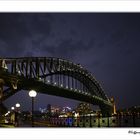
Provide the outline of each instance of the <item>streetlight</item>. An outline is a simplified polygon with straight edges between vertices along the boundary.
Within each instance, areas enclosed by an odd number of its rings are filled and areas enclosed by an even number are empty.
[[[31,90],[30,92],[29,90],[29,95],[32,99],[32,119],[31,117],[32,121],[32,127],[34,127],[34,115],[33,117],[34,109],[34,98],[36,97],[37,93],[35,90]]]
[[[15,108],[16,107],[11,107],[12,112]]]
[[[11,116],[11,121],[14,125],[15,123],[15,110],[14,112],[15,108],[13,105],[11,108],[12,113]]]
[[[17,109],[21,106],[20,105],[19,103],[15,103],[17,104],[15,105]]]
[[[20,104],[18,103],[16,103],[15,108],[16,106],[15,115],[15,126],[19,126],[19,112]]]

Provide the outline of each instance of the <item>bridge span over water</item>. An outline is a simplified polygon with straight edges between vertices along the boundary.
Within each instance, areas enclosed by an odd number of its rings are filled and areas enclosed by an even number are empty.
[[[103,116],[111,115],[113,110],[113,106],[103,89],[99,83],[93,76],[90,72],[84,68],[79,64],[76,64],[70,61],[59,58],[49,57],[26,57],[22,58],[0,58],[0,97],[1,103],[11,96],[15,94],[17,92],[21,90],[29,90],[33,89],[41,93],[47,94],[73,99],[90,103],[94,105],[98,105],[100,108],[102,112]],[[6,87],[3,91],[3,87]]]

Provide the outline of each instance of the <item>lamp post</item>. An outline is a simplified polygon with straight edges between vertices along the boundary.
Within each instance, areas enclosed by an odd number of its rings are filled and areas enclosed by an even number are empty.
[[[83,120],[83,127],[85,127],[85,117],[84,113],[82,114]]]
[[[90,127],[92,127],[92,121],[91,123],[92,118],[91,115],[91,111],[90,113]]]
[[[72,127],[76,126],[75,125],[75,119],[76,121],[75,115],[75,111],[72,111]]]
[[[11,107],[12,112],[15,108],[16,107]]]
[[[110,119],[109,112],[107,115],[107,127],[109,127],[110,121],[109,123]]]
[[[34,113],[33,115],[34,111],[34,98],[36,97],[37,93],[35,90],[31,90],[30,92],[29,90],[29,95],[32,99],[32,115],[31,119],[32,123],[32,127],[34,127]]]
[[[15,121],[15,110],[14,112],[15,108],[13,105],[11,108],[12,112],[11,117],[11,121],[14,125]]]
[[[98,119],[98,127],[100,127],[100,111],[97,115]]]
[[[19,126],[19,112],[20,104],[18,103],[16,103],[15,108],[16,106],[15,117],[15,125],[18,126]]]

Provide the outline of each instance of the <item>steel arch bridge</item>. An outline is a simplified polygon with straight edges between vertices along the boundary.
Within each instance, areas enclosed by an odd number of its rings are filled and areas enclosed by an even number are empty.
[[[91,73],[90,73],[79,64],[76,64],[70,61],[59,58],[47,57],[26,57],[22,58],[0,58],[0,83],[1,89],[0,93],[1,102],[2,102],[19,91],[23,89],[24,90],[28,90],[33,89],[41,93],[53,95],[67,98],[74,99],[81,101],[84,101],[90,103],[94,105],[99,105],[104,116],[109,115],[111,115],[113,107],[113,106],[109,99],[106,95],[100,84],[97,81],[92,75]],[[3,90],[3,86],[9,87]]]

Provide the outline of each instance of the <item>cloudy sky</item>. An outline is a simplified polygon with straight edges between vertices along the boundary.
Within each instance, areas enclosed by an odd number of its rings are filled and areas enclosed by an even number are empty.
[[[129,107],[135,105],[139,105],[140,91],[139,93],[140,85],[140,18],[140,14],[133,13],[62,13],[25,13],[27,14],[22,13],[18,14],[19,13],[0,13],[0,57],[13,57],[36,56],[48,56],[65,58],[82,65],[92,73],[93,73],[94,77],[99,81],[109,97],[114,97],[118,108]],[[74,107],[79,102],[68,99],[45,95],[39,94],[36,100],[36,108],[41,107],[46,107],[48,103],[55,105],[63,106],[68,105]],[[9,107],[13,105],[17,102],[21,102],[22,109],[28,109],[30,105],[30,99],[28,96],[28,91],[21,91],[16,94],[5,101],[5,105]]]

